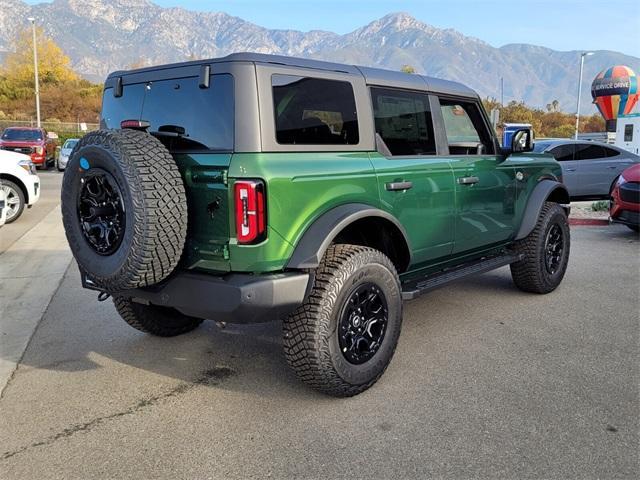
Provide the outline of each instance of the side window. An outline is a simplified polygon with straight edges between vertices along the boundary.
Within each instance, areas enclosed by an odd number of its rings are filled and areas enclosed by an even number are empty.
[[[598,145],[580,144],[576,144],[575,157],[576,160],[592,160],[597,159],[604,158],[606,155],[603,148]]]
[[[608,157],[614,157],[619,155],[620,153],[620,152],[612,148],[604,147],[602,147],[605,153],[605,156]]]
[[[565,145],[561,145],[553,148],[548,152],[558,161],[569,161],[574,160],[574,144],[567,144]]]
[[[420,93],[378,88],[372,88],[371,93],[374,112],[376,133],[382,138],[392,155],[436,155],[436,150],[433,126],[428,95]]]
[[[470,102],[463,102],[456,100],[442,99],[441,97],[440,101],[445,127],[446,135],[449,147],[449,151],[451,155],[461,155],[494,154],[494,144],[490,133],[482,117],[481,112],[477,104]]]
[[[633,140],[633,124],[626,124],[624,127],[624,141],[627,142],[632,142]]]
[[[276,141],[281,144],[324,145],[350,145],[359,143],[357,115],[353,88],[349,82],[307,77],[276,74],[272,76],[272,81],[276,134]]]

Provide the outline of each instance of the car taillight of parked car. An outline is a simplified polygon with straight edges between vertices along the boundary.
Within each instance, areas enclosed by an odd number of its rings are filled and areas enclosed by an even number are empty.
[[[253,244],[258,243],[266,238],[266,207],[264,182],[257,180],[243,180],[235,182],[234,189],[234,193],[236,237],[239,244]]]

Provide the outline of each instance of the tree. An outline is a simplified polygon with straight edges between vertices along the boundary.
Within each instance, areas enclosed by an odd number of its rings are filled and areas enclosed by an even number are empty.
[[[404,65],[401,67],[401,71],[405,73],[411,74],[415,74],[416,72],[416,71],[414,67],[410,65]]]
[[[53,40],[46,36],[42,28],[36,26],[36,40],[38,59],[39,80],[42,85],[57,84],[79,79],[70,66],[70,60]],[[34,85],[33,44],[32,30],[30,28],[20,32],[13,46],[13,53],[7,55],[2,73],[8,82],[18,86]]]

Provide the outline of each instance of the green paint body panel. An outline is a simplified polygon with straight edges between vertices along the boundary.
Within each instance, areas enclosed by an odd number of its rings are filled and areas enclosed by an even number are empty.
[[[284,269],[302,235],[321,215],[337,206],[350,203],[363,203],[390,213],[402,224],[407,233],[412,255],[412,264],[402,276],[403,280],[421,276],[503,247],[513,239],[519,227],[531,191],[542,178],[558,179],[562,173],[559,164],[550,156],[530,153],[513,155],[505,159],[498,156],[432,156],[387,158],[376,152],[320,153],[252,153],[175,155],[187,188],[189,211],[189,235],[183,266],[218,274],[231,271],[265,273]],[[233,203],[233,185],[236,179],[263,179],[266,185],[267,205],[267,239],[258,245],[238,245],[235,239]],[[385,188],[386,183],[410,181],[414,187],[403,191],[390,191]],[[458,177],[478,177],[478,184],[464,185],[457,182]]]

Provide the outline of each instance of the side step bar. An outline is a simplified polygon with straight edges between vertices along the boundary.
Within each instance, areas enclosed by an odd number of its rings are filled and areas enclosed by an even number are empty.
[[[483,258],[479,260],[433,274],[428,276],[421,280],[410,282],[404,285],[402,293],[403,300],[412,300],[425,293],[448,284],[457,280],[487,272],[510,264],[520,260],[525,256],[521,254],[505,254],[505,255]]]

